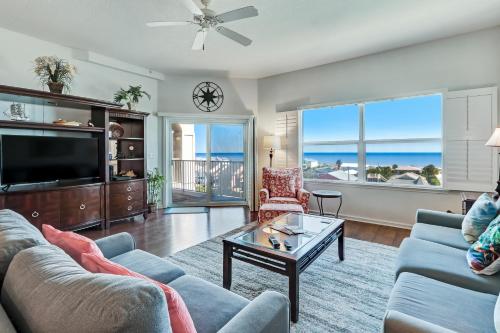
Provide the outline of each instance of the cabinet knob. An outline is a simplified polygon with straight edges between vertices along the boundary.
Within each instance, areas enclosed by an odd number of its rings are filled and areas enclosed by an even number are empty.
[[[87,206],[83,203],[82,203],[79,208],[81,209],[79,210],[84,210],[86,207]]]
[[[33,218],[35,218],[39,217],[40,213],[39,215],[39,212],[35,211],[34,210],[32,214],[31,214]]]
[[[130,195],[127,197],[128,201],[131,201],[132,200],[132,196]]]
[[[131,211],[132,210],[132,206],[130,204],[127,208],[128,211]]]
[[[128,192],[132,191],[132,190],[131,186],[127,186],[127,190]]]

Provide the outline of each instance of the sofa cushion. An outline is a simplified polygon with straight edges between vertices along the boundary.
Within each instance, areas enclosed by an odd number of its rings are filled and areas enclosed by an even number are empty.
[[[268,203],[287,204],[300,204],[299,200],[297,198],[293,197],[273,197],[268,200]]]
[[[466,251],[423,240],[411,238],[406,238],[401,244],[396,266],[396,277],[403,272],[410,272],[425,276],[440,281],[461,287],[477,291],[498,295],[500,288],[500,274],[489,276],[475,274],[468,266],[466,258]]]
[[[423,223],[417,223],[413,226],[410,237],[429,241],[453,247],[458,249],[467,250],[471,245],[465,241],[460,229],[456,229],[447,227],[434,225]]]
[[[494,322],[495,328],[497,332],[500,332],[500,294],[499,297],[497,299],[494,312]]]
[[[295,190],[299,190],[302,186],[302,180],[303,176],[302,172],[302,168],[297,167],[293,168],[273,168],[263,167],[262,172],[262,184],[263,188],[269,189],[269,184],[270,176],[276,174],[282,175],[283,174],[289,174],[295,176]]]
[[[198,333],[217,332],[250,302],[246,299],[220,287],[195,277],[185,275],[171,282],[169,285],[181,294],[188,308]]]
[[[139,278],[150,282],[161,288],[165,295],[167,302],[167,309],[170,322],[173,333],[196,333],[192,319],[184,302],[178,293],[171,287],[165,284],[158,282],[138,273],[132,271],[123,266],[113,262],[103,257],[94,254],[84,253],[82,256],[82,266],[89,271],[95,273],[105,273],[124,276],[129,276]]]
[[[10,320],[1,304],[0,306],[0,332],[5,333],[15,333],[16,331]]]
[[[2,304],[17,330],[23,332],[147,332],[171,332],[168,314],[165,309],[167,305],[164,294],[157,286],[140,279],[104,274],[93,274],[86,271],[64,252],[55,246],[48,245],[34,247],[22,251],[15,256],[8,270],[2,290],[1,297]]]
[[[398,278],[390,296],[387,309],[397,311],[456,332],[494,332],[494,325],[493,314],[497,296],[478,292],[448,284],[418,275],[409,273],[402,273]]]
[[[475,242],[478,238],[486,229],[490,223],[497,215],[498,208],[493,198],[488,193],[483,193],[474,203],[464,218],[462,224],[462,233],[466,241],[470,243]]]
[[[16,254],[24,249],[39,245],[47,245],[48,243],[38,229],[30,223],[21,215],[13,211],[5,209],[6,210],[0,210],[0,286],[4,278],[8,267],[11,261]]]
[[[168,283],[185,274],[185,272],[178,266],[166,260],[141,250],[138,249],[110,258],[110,260],[123,266],[135,272],[139,273],[159,282],[168,284]]]
[[[489,275],[496,274],[500,269],[500,216],[493,220],[484,233],[480,235],[479,239],[470,247],[467,253],[467,260],[470,266],[475,273]]]
[[[270,197],[296,197],[295,180],[295,176],[291,174],[271,174],[268,181],[269,183],[269,187]]]
[[[82,253],[91,253],[103,257],[103,254],[94,241],[86,237],[70,231],[61,231],[47,224],[42,224],[42,232],[45,238],[52,244],[60,248],[81,265],[82,263]]]

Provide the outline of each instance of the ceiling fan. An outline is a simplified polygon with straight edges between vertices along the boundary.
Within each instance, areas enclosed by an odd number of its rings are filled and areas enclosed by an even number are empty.
[[[200,0],[204,7],[205,8],[200,8],[191,0],[181,0],[186,8],[193,13],[193,20],[189,21],[170,22],[160,21],[146,23],[147,26],[152,28],[157,27],[180,26],[194,24],[200,27],[195,37],[192,47],[193,50],[204,50],[205,41],[209,30],[214,29],[219,33],[224,36],[244,46],[249,46],[252,42],[252,40],[230,29],[220,26],[220,24],[247,18],[258,16],[258,10],[253,6],[249,6],[226,12],[221,14],[217,14],[212,10],[208,9],[211,0]]]

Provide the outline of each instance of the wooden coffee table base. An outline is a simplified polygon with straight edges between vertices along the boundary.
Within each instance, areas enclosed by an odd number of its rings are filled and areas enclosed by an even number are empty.
[[[289,281],[289,297],[291,304],[291,319],[294,323],[298,321],[299,307],[299,275],[312,263],[336,240],[338,240],[338,252],[340,261],[344,261],[344,223],[341,223],[339,227],[333,230],[313,246],[309,247],[306,252],[299,255],[297,260],[290,256],[285,252],[282,254],[277,251],[267,250],[248,244],[243,244],[229,240],[223,240],[224,247],[223,272],[223,287],[229,290],[231,286],[232,276],[232,258],[287,276]],[[301,252],[300,248],[297,252]]]

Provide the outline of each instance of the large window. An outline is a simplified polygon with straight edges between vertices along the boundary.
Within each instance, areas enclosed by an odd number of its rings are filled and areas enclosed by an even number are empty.
[[[337,106],[309,109],[302,111],[303,149],[303,161],[305,179],[321,179],[328,180],[376,183],[416,186],[441,186],[442,182],[442,94],[429,95]]]

